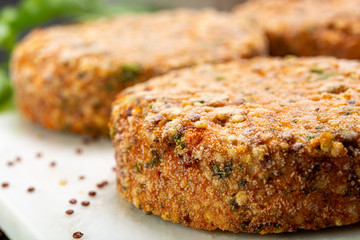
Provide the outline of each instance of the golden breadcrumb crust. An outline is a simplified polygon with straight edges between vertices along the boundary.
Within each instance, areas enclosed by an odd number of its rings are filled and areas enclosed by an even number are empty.
[[[241,19],[246,18],[251,19],[263,27],[268,37],[270,48],[270,54],[274,56],[284,56],[290,54],[300,56],[317,56],[321,55],[334,56],[341,58],[356,59],[360,59],[360,0],[252,0],[235,8],[235,12]]]
[[[173,72],[127,89],[119,95],[113,105],[110,127],[116,153],[118,190],[121,196],[146,212],[160,216],[164,219],[195,228],[210,230],[218,229],[233,231],[268,233],[290,232],[299,229],[313,229],[350,224],[359,221],[360,206],[360,62],[330,58],[294,58],[276,59],[256,58],[251,60],[212,65],[205,65]]]
[[[16,92],[16,98],[19,108],[25,117],[50,129],[98,135],[108,135],[108,130],[107,126],[110,113],[111,103],[119,91],[132,84],[146,80],[153,76],[158,76],[171,70],[208,62],[224,62],[234,59],[265,54],[267,47],[265,38],[262,31],[245,21],[237,20],[229,14],[217,12],[209,9],[199,11],[182,9],[135,16],[123,16],[112,19],[66,26],[59,26],[33,31],[16,49],[11,62],[12,75]]]

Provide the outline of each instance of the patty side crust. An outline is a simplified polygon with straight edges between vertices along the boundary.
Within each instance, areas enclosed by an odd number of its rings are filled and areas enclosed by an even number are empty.
[[[274,56],[296,55],[299,56],[318,56],[323,55],[351,59],[360,59],[360,0],[257,0],[252,0],[236,7],[234,11],[241,19],[248,18],[262,26],[268,38],[269,42],[270,54]]]
[[[116,153],[118,191],[122,197],[144,211],[183,225],[206,230],[222,230],[265,233],[291,232],[300,229],[317,229],[354,223],[359,221],[360,207],[360,96],[360,64],[354,61],[329,58],[294,58],[276,59],[256,58],[252,60],[213,65],[207,65],[176,71],[129,88],[122,92],[114,103],[110,127]]]

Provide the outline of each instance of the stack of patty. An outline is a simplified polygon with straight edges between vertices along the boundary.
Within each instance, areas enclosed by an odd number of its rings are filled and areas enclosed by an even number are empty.
[[[111,103],[110,134],[114,143],[117,166],[117,187],[121,196],[146,212],[151,212],[165,219],[198,229],[269,233],[290,232],[299,229],[313,229],[350,224],[359,221],[360,211],[360,84],[360,62],[352,60],[341,60],[329,57],[303,58],[299,57],[242,59],[266,54],[268,38],[270,54],[280,56],[292,54],[303,56],[328,55],[343,58],[360,59],[360,13],[357,7],[359,0],[253,0],[236,8],[233,14],[219,13],[212,10],[177,10],[137,16],[123,16],[115,19],[35,31],[18,47],[13,58],[12,67],[17,99],[21,112],[29,119],[51,129],[106,136]]]

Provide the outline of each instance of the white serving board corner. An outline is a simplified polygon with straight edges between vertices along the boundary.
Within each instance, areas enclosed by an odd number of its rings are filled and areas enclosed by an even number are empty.
[[[0,113],[0,228],[13,240],[71,240],[73,232],[80,231],[85,234],[80,240],[104,240],[131,239],[152,240],[193,239],[206,240],[259,239],[263,240],[272,239],[311,239],[336,240],[360,239],[360,224],[324,230],[315,232],[309,231],[287,234],[277,234],[262,236],[255,234],[235,234],[227,232],[217,231],[210,232],[188,228],[180,225],[167,222],[156,216],[147,216],[143,212],[120,198],[116,191],[115,184],[115,175],[111,168],[115,165],[111,141],[103,139],[87,145],[83,145],[83,137],[48,131],[34,126],[21,119],[17,112]],[[97,189],[96,184],[105,180],[110,183],[102,189]],[[81,206],[80,202],[85,200],[90,201],[90,205],[86,207]],[[71,205],[68,201],[73,198],[77,199],[77,205]],[[64,213],[69,209],[74,209],[74,214],[69,216]],[[88,196],[88,192],[94,190],[98,194],[94,197]],[[11,185],[7,188],[1,188],[2,182],[7,182]],[[33,193],[28,193],[27,189],[32,186],[36,188]],[[58,164],[54,167],[49,166],[54,160]],[[83,149],[81,154],[75,153],[78,148]],[[21,162],[16,162],[16,157],[21,157]],[[9,161],[14,162],[14,166],[8,166]],[[78,180],[81,175],[85,176],[84,180]],[[38,153],[42,154],[41,158],[36,157]]]

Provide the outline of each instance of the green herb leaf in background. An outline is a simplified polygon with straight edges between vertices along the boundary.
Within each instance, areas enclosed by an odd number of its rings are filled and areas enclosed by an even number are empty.
[[[0,14],[0,46],[10,51],[12,50],[19,36],[22,32],[31,28],[45,23],[55,18],[69,17],[70,18],[79,16],[86,13],[97,12],[103,8],[98,0],[23,0],[16,6],[12,6],[3,8]]]
[[[2,69],[0,69],[0,111],[9,108],[12,104],[10,100],[12,96],[12,90],[9,79],[8,79],[6,71]]]

